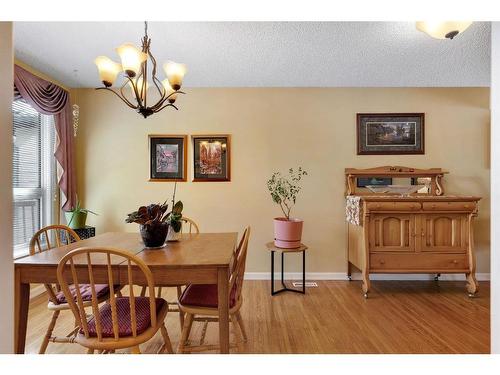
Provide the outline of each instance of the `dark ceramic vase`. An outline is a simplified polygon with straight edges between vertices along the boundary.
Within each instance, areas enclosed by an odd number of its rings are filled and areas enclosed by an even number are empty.
[[[149,248],[158,248],[163,246],[165,242],[168,232],[169,227],[168,223],[160,223],[162,222],[154,224],[148,225],[140,225],[140,232],[145,246]]]

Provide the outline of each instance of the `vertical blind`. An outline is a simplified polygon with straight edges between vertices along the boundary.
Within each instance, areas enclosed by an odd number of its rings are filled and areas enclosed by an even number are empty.
[[[53,200],[55,192],[55,161],[53,155],[55,136],[53,117],[40,114],[28,104],[21,100],[15,100],[12,107],[13,115],[13,182],[14,210],[13,214],[14,252],[15,257],[27,254],[30,240],[34,233],[43,226],[52,223],[53,207]]]

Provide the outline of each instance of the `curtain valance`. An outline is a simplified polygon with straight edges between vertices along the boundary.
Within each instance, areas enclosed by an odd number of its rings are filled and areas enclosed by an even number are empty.
[[[66,199],[62,208],[68,210],[76,206],[76,175],[74,167],[74,148],[72,122],[72,113],[69,93],[58,85],[43,79],[31,73],[17,65],[14,65],[14,94],[15,98],[22,98],[40,113],[48,115],[54,115],[57,138],[58,138],[54,155],[58,163],[58,184]]]

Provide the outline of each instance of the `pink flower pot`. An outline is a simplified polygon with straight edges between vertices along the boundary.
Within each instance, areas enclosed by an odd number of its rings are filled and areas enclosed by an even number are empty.
[[[288,220],[285,218],[274,218],[274,236],[275,238],[274,243],[276,247],[289,249],[296,248],[300,247],[303,224],[303,221],[299,219],[293,219]]]

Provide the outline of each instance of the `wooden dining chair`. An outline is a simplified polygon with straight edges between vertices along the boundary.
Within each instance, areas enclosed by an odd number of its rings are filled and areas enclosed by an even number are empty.
[[[117,349],[131,348],[133,353],[140,353],[139,345],[149,340],[160,330],[164,342],[159,351],[173,353],[172,347],[164,321],[168,312],[168,305],[166,300],[155,297],[154,292],[155,285],[151,270],[139,257],[125,250],[103,247],[101,248],[79,248],[71,251],[62,258],[57,269],[57,278],[63,292],[69,302],[70,307],[78,324],[78,328],[71,340],[89,349],[87,353],[92,354],[96,350],[102,353],[114,353]],[[100,307],[97,286],[94,282],[96,275],[105,275],[108,281],[107,286],[110,291],[110,299]],[[91,298],[92,316],[87,316],[85,310],[86,305],[79,287],[79,278],[89,280]],[[149,291],[149,297],[134,296],[134,277],[138,282],[145,283]],[[129,296],[115,297],[115,285],[120,281],[127,285]],[[118,269],[112,264],[126,263],[126,272],[120,274]],[[70,285],[75,285],[76,298],[70,298],[74,295]],[[100,260],[98,264],[92,262],[92,258]]]
[[[207,350],[215,350],[219,349],[219,345],[204,345],[203,341],[206,332],[206,328],[209,322],[218,322],[218,299],[217,284],[191,284],[186,287],[179,300],[179,308],[185,314],[185,318],[177,353],[196,352]],[[247,342],[247,336],[240,310],[242,305],[242,290],[245,268],[248,244],[250,233],[250,227],[247,227],[244,232],[239,244],[234,253],[231,262],[229,284],[230,295],[229,308],[230,321],[237,334],[243,342]],[[189,335],[194,321],[200,321],[205,323],[200,341],[200,345],[196,346],[188,345]]]
[[[35,233],[31,240],[29,245],[30,255],[50,250],[53,248],[69,244],[73,242],[80,241],[80,238],[74,230],[64,225],[51,225],[41,229]],[[70,307],[64,294],[61,290],[58,284],[43,284],[46,290],[49,298],[48,309],[53,312],[52,317],[39,350],[39,354],[44,354],[50,342],[66,343],[70,342],[69,338],[75,331],[70,332],[66,337],[60,337],[52,336],[56,323],[61,311],[70,310]],[[97,285],[99,301],[104,302],[109,296],[109,290],[106,285]],[[81,293],[85,303],[90,307],[90,301],[89,286],[81,284]],[[73,298],[77,297],[73,288]]]
[[[179,314],[180,327],[182,328],[184,324],[184,314],[182,314],[178,306],[178,301],[182,293],[182,289],[183,285],[172,285],[176,287],[177,291],[177,301],[169,301],[168,304],[174,307],[169,310],[171,312],[178,312]],[[199,228],[195,221],[187,217],[183,216],[181,219],[182,223],[181,232],[185,234],[184,229],[186,227],[190,228],[188,232],[185,233],[194,234],[199,234]],[[156,289],[158,289],[157,294],[158,298],[162,298],[162,288],[161,286]],[[144,297],[146,290],[144,286],[140,294]]]
[[[193,234],[191,233],[198,234],[199,232],[199,228],[197,224],[191,219],[187,217],[183,216],[181,219],[182,222],[181,231],[183,234],[185,231],[185,227],[189,227],[189,232],[186,233]]]

